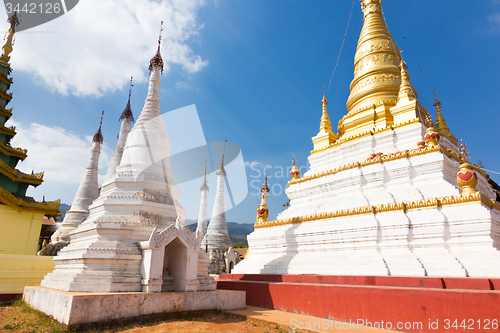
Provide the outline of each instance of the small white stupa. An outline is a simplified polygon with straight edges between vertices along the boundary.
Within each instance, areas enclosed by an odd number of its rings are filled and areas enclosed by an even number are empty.
[[[202,186],[200,188],[201,192],[201,196],[199,214],[198,222],[196,231],[199,232],[204,235],[207,233],[207,197],[209,189],[207,182],[206,175],[207,177],[207,166],[205,166],[205,170],[204,179]]]
[[[129,95],[127,104],[119,119],[122,121],[118,138],[118,142],[114,151],[112,155],[110,163],[104,182],[105,185],[115,179],[116,171],[117,167],[119,166],[122,158],[126,141],[129,133],[131,129],[131,123],[134,122],[133,114],[131,109],[130,100],[131,96],[132,78],[131,79],[131,86],[129,91]]]
[[[206,234],[202,242],[202,249],[208,252],[215,250],[227,249],[233,245],[228,234],[228,230],[226,222],[224,203],[224,190],[225,180],[224,178],[226,174],[224,167],[224,156],[223,154],[220,168],[215,172],[218,176],[217,187],[213,210],[209,225],[208,226]]]
[[[70,241],[69,233],[77,228],[89,215],[89,206],[99,196],[98,181],[98,164],[101,151],[101,147],[103,143],[103,138],[101,130],[102,124],[102,116],[98,130],[93,137],[91,147],[91,152],[89,162],[84,175],[79,186],[69,211],[66,213],[60,228],[52,235],[50,244],[49,244],[39,252],[39,255],[48,255],[55,256],[61,248],[68,245]],[[102,115],[104,114],[103,110]]]

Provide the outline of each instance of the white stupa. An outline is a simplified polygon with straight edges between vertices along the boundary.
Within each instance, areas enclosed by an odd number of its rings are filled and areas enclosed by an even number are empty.
[[[211,218],[204,239],[203,237],[201,248],[209,252],[216,249],[220,250],[225,248],[226,249],[230,248],[232,245],[228,232],[226,221],[224,205],[224,188],[225,182],[224,178],[226,174],[224,167],[224,156],[223,154],[220,168],[215,172],[218,176],[216,194]]]
[[[92,292],[110,292],[141,291],[141,268],[142,252],[138,242],[147,241],[151,237],[154,227],[161,229],[176,223],[176,219],[182,224],[187,214],[178,201],[179,191],[173,180],[169,165],[170,145],[159,107],[160,75],[163,69],[163,61],[161,57],[159,44],[157,52],[150,62],[150,75],[148,92],[144,107],[135,125],[127,137],[121,161],[112,180],[103,185],[100,195],[90,207],[89,217],[71,235],[71,244],[60,251],[54,259],[56,266],[54,271],[46,276],[41,285],[45,287],[67,291]]]
[[[133,115],[130,103],[131,91],[130,87],[128,101],[126,106],[119,119],[122,121],[121,123],[119,135],[117,144],[113,152],[106,176],[104,182],[106,184],[114,180],[116,173],[116,169],[120,164],[123,154],[126,141],[129,133],[131,129],[131,124],[134,120]]]
[[[333,133],[327,111],[327,99],[323,98],[323,109],[318,136],[312,137],[314,148],[309,159],[310,168],[301,178],[297,168],[291,171],[292,178],[286,191],[291,205],[273,221],[257,221],[255,231],[248,236],[249,252],[246,258],[234,268],[233,273],[356,275],[442,276],[500,277],[500,205],[485,172],[477,166],[467,162],[467,156],[457,149],[457,139],[451,134],[441,113],[441,104],[436,100],[436,120],[434,124],[429,112],[420,104],[401,55],[388,30],[382,14],[381,0],[361,0],[364,21],[354,61],[354,76],[347,104],[347,113],[339,122],[337,134]]]
[[[204,178],[201,188],[200,186],[201,194],[199,214],[199,215],[196,232],[199,232],[204,235],[207,233],[207,199],[209,188],[207,184],[207,178],[206,180],[207,172],[207,168],[205,165],[205,171]]]
[[[99,196],[98,181],[98,164],[101,151],[101,147],[103,143],[103,137],[101,132],[102,122],[102,117],[98,130],[93,137],[91,147],[91,152],[89,162],[84,175],[79,186],[70,208],[66,213],[60,228],[52,235],[50,244],[39,252],[43,255],[56,255],[59,250],[68,244],[70,240],[69,233],[77,228],[89,215],[89,206]]]

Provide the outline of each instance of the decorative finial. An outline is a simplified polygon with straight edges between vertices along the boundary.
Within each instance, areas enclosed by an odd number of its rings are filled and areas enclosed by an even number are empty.
[[[471,157],[469,152],[468,149],[467,145],[461,138],[459,143],[458,148],[460,155],[461,156],[463,160],[467,160]]]
[[[410,82],[410,77],[408,72],[407,71],[408,67],[406,63],[403,59],[402,54],[400,54],[400,63],[399,67],[401,72],[401,82],[398,94],[397,102],[399,102],[402,98],[406,98],[408,100],[413,100],[417,98],[417,95],[413,87]]]
[[[443,117],[441,109],[442,104],[441,103],[438,99],[437,97],[437,93],[435,93],[435,101],[433,105],[435,106],[436,110],[436,128],[441,135],[446,137],[456,144],[457,142],[456,138],[452,135],[444,117]]]
[[[96,141],[100,143],[101,145],[103,142],[103,138],[101,130],[103,118],[104,112],[104,110],[103,109],[100,121],[99,129],[98,130],[93,137],[92,142],[96,142]]]
[[[131,108],[130,102],[131,94],[131,89],[134,85],[132,83],[133,77],[131,77],[130,82],[129,94],[128,101],[126,107],[122,113],[119,119],[121,122],[121,120],[126,118],[130,119],[131,122],[134,122],[134,119],[133,114]]]
[[[201,191],[208,191],[209,189],[209,188],[207,184],[207,177],[206,179],[207,173],[207,159],[205,162],[205,167],[204,180],[202,186],[200,188]]]
[[[160,51],[161,39],[161,34],[163,30],[163,21],[161,21],[161,27],[159,36],[158,41],[158,48],[156,53],[150,61],[149,71],[151,72],[152,71],[154,67],[159,67],[162,74],[163,74],[163,69],[164,63],[162,59]]]
[[[14,11],[14,14],[7,19],[7,22],[11,24],[9,30],[4,38],[6,42],[2,48],[3,53],[1,57],[0,58],[0,63],[1,61],[4,65],[7,64],[10,59],[10,58],[9,54],[13,51],[14,39],[13,41],[15,31],[15,27],[19,25],[21,21],[18,17],[17,15],[17,11]]]
[[[467,162],[460,165],[459,170],[456,176],[457,183],[462,189],[462,195],[467,195],[474,194],[478,192],[475,187],[478,181],[477,174],[474,169],[470,163]]]
[[[223,174],[221,175],[226,175],[226,173],[224,167],[224,160],[225,150],[225,146],[227,142],[227,137],[225,140],[223,151],[221,163],[221,165],[217,172],[215,173],[218,175]]]
[[[293,181],[294,180],[298,180],[300,177],[300,171],[296,165],[297,161],[295,157],[296,156],[293,156],[292,161],[293,166],[291,172],[290,170],[290,175]]]
[[[267,184],[267,171],[266,173],[264,183],[260,191],[264,193],[268,193],[270,191]]]

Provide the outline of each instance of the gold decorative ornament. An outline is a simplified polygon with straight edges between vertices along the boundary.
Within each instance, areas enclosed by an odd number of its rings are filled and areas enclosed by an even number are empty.
[[[349,209],[343,209],[331,212],[326,212],[308,215],[258,223],[253,226],[256,228],[265,228],[307,222],[317,221],[336,218],[350,216],[366,214],[375,214],[394,211],[405,211],[417,209],[423,209],[440,207],[450,205],[470,203],[478,201],[490,209],[495,209],[500,211],[500,203],[483,195],[479,192],[468,194],[462,194],[458,196],[452,196],[436,198],[425,199],[406,202],[388,204],[384,204],[373,206],[367,206]]]
[[[269,211],[267,207],[266,203],[262,202],[259,206],[257,210],[257,223],[267,222],[268,218]]]
[[[426,136],[425,134],[424,139],[428,146],[431,148],[439,144],[440,136],[438,132],[432,127],[429,127],[426,131]]]
[[[460,171],[457,173],[456,177],[458,185],[462,188],[462,194],[464,195],[473,194],[478,192],[475,187],[477,184],[477,175],[475,171],[470,163],[467,162],[460,165]]]
[[[458,139],[451,133],[449,128],[442,114],[441,108],[442,104],[440,102],[437,98],[437,93],[436,95],[434,105],[436,109],[436,119],[435,126],[436,130],[440,133],[440,135],[449,139],[451,143],[455,146],[458,144]]]

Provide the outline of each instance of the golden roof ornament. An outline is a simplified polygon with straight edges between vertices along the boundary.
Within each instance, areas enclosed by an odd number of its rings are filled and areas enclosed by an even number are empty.
[[[437,93],[436,95],[434,105],[436,109],[436,117],[435,126],[437,131],[443,136],[449,139],[453,145],[457,145],[458,141],[455,136],[451,133],[449,128],[442,114],[441,109],[442,104],[441,103],[437,98]]]
[[[460,142],[458,146],[458,150],[461,157],[464,161],[466,161],[471,157],[466,143],[461,139],[460,138]]]
[[[323,85],[323,98],[321,102],[322,106],[322,114],[320,122],[320,127],[319,132],[316,136],[312,138],[315,150],[324,148],[335,142],[338,138],[336,134],[332,130],[331,122],[327,113],[327,107],[328,101],[325,96],[325,88]]]
[[[426,136],[425,134],[424,139],[427,144],[430,148],[432,148],[438,145],[439,145],[440,136],[438,132],[432,127],[429,127],[426,131]]]
[[[150,61],[149,70],[151,72],[155,66],[160,68],[161,75],[163,72],[164,63],[162,59],[160,51],[161,41],[161,34],[163,30],[163,21],[161,21],[161,27],[159,36],[158,41],[158,48],[156,54],[152,57]]]
[[[257,211],[257,222],[267,222],[268,220],[269,208],[268,210],[267,205],[265,202],[261,202],[263,203],[260,203],[258,208]]]
[[[401,72],[401,82],[398,94],[397,102],[398,102],[403,98],[405,98],[411,101],[412,100],[417,99],[417,95],[416,92],[410,82],[410,76],[407,70],[408,68],[407,64],[406,63],[403,59],[402,54],[399,67]]]
[[[93,137],[92,142],[96,142],[96,141],[100,143],[101,145],[103,142],[103,138],[101,130],[103,117],[104,113],[104,111],[102,111],[101,119],[100,121],[100,125],[98,130]]]
[[[460,169],[456,176],[457,181],[458,185],[462,188],[462,195],[466,195],[473,194],[478,192],[475,187],[477,184],[477,175],[475,171],[470,163],[467,162],[460,165]]]
[[[297,161],[295,157],[296,156],[293,156],[292,161],[293,166],[291,172],[290,170],[290,175],[292,179],[292,180],[296,180],[300,179],[300,171],[296,165]]]
[[[10,58],[9,54],[12,52],[14,43],[14,40],[13,40],[15,32],[15,27],[21,22],[18,17],[16,11],[14,11],[14,14],[7,19],[7,22],[10,23],[10,27],[4,40],[6,39],[6,41],[3,47],[2,48],[2,55],[0,58],[0,62],[5,65],[7,65]]]

